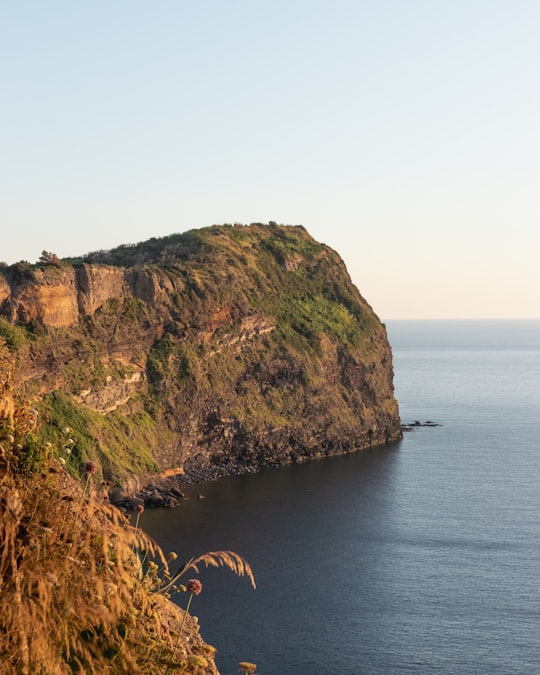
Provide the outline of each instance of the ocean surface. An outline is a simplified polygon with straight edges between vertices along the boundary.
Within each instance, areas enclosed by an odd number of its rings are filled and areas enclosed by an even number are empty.
[[[175,551],[181,559],[226,548],[243,555],[253,567],[258,589],[226,569],[202,571],[203,592],[191,603],[191,612],[199,618],[203,637],[217,648],[217,662],[222,675],[233,675],[240,660],[255,662],[261,675],[371,675],[400,673],[480,675],[540,674],[540,321],[395,321],[386,323],[394,357],[395,387],[403,423],[429,420],[442,426],[418,428],[392,446],[187,488],[190,498],[174,511],[145,511],[141,523],[166,551]],[[185,608],[186,595],[174,598]]]

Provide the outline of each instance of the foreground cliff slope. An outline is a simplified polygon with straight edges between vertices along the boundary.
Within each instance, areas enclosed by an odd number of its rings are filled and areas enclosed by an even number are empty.
[[[225,567],[255,584],[250,566],[235,553],[228,551],[206,553],[187,564],[178,564],[176,553],[166,555],[138,528],[138,516],[129,522],[107,499],[107,488],[98,478],[97,465],[89,460],[81,476],[74,478],[66,472],[66,443],[50,444],[42,439],[47,427],[14,384],[12,358],[0,336],[0,672],[4,675],[60,675],[76,673],[88,675],[153,675],[157,673],[219,675],[214,658],[215,648],[205,643],[201,637],[197,619],[172,602],[172,598],[184,607],[189,607],[191,594],[199,594],[202,589],[199,579],[187,580],[204,566]],[[35,453],[28,455],[27,448],[35,448]]]
[[[84,258],[32,266],[22,263],[3,268],[0,278],[0,330],[17,359],[18,380],[59,438],[67,428],[72,442],[70,459],[74,470],[90,458],[98,461],[106,477],[120,479],[129,473],[181,467],[199,477],[251,471],[314,457],[354,451],[401,438],[398,408],[394,396],[391,352],[383,325],[354,286],[338,253],[312,239],[303,227],[253,224],[216,226],[89,255]]]

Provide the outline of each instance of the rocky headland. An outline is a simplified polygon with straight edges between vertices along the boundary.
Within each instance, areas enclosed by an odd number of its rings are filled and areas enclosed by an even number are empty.
[[[50,440],[66,444],[69,465],[76,471],[90,458],[99,463],[105,480],[120,484],[131,475],[157,474],[175,468],[192,478],[200,480],[372,447],[400,439],[402,432],[393,387],[392,355],[384,327],[352,282],[338,253],[314,240],[303,227],[271,224],[215,226],[61,261],[50,255],[34,266],[23,262],[0,269],[0,330],[16,361],[16,378],[48,425]]]

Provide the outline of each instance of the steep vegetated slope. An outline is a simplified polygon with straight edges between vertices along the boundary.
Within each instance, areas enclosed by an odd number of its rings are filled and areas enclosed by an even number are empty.
[[[22,262],[3,269],[0,278],[0,331],[16,357],[19,382],[48,423],[51,442],[63,442],[66,427],[70,432],[72,468],[77,471],[88,458],[97,460],[107,478],[119,479],[130,473],[182,467],[204,478],[229,472],[245,472],[319,456],[349,452],[396,440],[401,436],[398,408],[393,394],[391,353],[383,325],[352,283],[342,260],[333,250],[313,240],[304,228],[270,224],[215,226],[88,255],[82,258],[31,266]]]

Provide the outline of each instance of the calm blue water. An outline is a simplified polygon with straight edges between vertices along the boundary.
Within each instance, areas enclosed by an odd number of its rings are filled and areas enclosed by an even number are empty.
[[[394,351],[395,385],[403,422],[432,420],[444,426],[418,429],[389,447],[189,488],[193,496],[202,491],[206,500],[193,498],[174,511],[145,511],[143,526],[166,549],[187,557],[211,550],[232,549],[251,562],[258,585],[256,590],[227,570],[211,570],[201,575],[204,591],[192,602],[192,612],[199,617],[203,636],[218,649],[218,665],[223,675],[233,675],[240,660],[256,662],[262,675],[340,675],[409,673],[480,674],[540,674],[540,322],[398,322],[386,324]],[[185,595],[177,600],[185,607]]]

